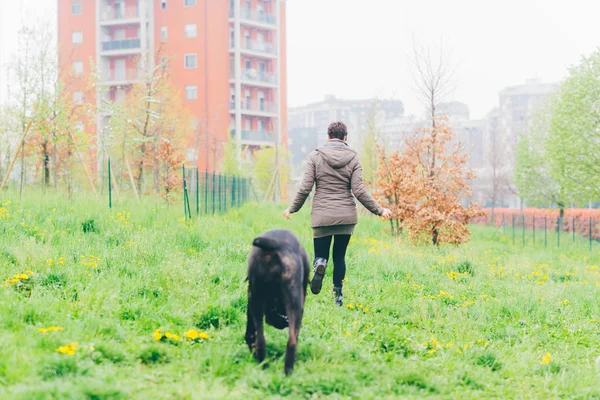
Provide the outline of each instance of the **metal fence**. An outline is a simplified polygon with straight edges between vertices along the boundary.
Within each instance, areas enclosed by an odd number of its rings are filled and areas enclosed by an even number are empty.
[[[600,210],[576,209],[567,209],[561,217],[558,210],[530,209],[519,210],[515,209],[497,209],[492,212],[488,208],[485,215],[472,221],[472,223],[483,225],[493,226],[497,228],[496,232],[501,232],[504,240],[513,244],[547,246],[555,246],[560,247],[575,243],[581,244],[586,241],[590,251],[600,245]]]
[[[182,171],[183,177],[183,198],[184,214],[186,218],[190,218],[195,215],[213,215],[226,212],[233,208],[237,208],[248,202],[253,189],[249,178],[219,174],[213,172],[201,171],[197,168],[187,168],[184,166]]]

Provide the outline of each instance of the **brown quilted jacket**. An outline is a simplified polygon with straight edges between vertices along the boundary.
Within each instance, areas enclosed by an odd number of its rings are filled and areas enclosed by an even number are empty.
[[[339,140],[330,140],[322,147],[317,149],[309,154],[302,182],[289,211],[294,213],[300,210],[311,192],[314,184],[315,188],[311,215],[312,221],[312,227],[319,227],[352,224],[357,224],[357,209],[355,198],[366,208],[374,214],[379,215],[383,214],[383,209],[366,190],[362,176],[362,168],[356,152],[349,147],[346,143]]]

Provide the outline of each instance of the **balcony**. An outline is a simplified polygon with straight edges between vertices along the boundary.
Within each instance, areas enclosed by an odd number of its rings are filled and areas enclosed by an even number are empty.
[[[270,25],[277,25],[277,20],[275,16],[267,13],[249,9],[243,8],[241,11],[241,19],[261,24]]]
[[[247,100],[241,102],[241,106],[242,114],[257,115],[261,116],[276,115],[278,111],[277,103],[265,101],[259,101]],[[235,102],[230,102],[230,109],[232,113],[235,112]]]
[[[102,83],[109,86],[121,86],[130,85],[141,81],[141,74],[136,68],[132,68],[122,70],[114,69],[109,70],[104,74],[102,75],[103,81]]]
[[[277,54],[277,50],[275,45],[271,43],[260,42],[253,40],[242,40],[242,50],[250,51],[251,52],[269,54],[267,55],[276,56]]]
[[[119,54],[131,52],[138,52],[141,48],[141,38],[134,38],[136,39],[115,40],[102,42],[102,52],[115,52]]]
[[[259,71],[252,69],[248,70],[243,68],[241,71],[241,77],[242,81],[248,83],[252,84],[256,84],[270,86],[277,86],[277,75],[274,73],[263,71]]]
[[[119,8],[107,7],[100,12],[100,18],[101,24],[105,25],[114,24],[123,24],[130,23],[134,20],[138,20],[140,17],[139,9],[137,7]]]
[[[241,130],[241,141],[246,143],[244,144],[269,145],[273,145],[275,141],[275,135],[273,132],[263,131],[245,130]],[[231,133],[232,137],[235,137],[236,130],[232,130]]]
[[[277,19],[275,15],[267,13],[263,11],[259,11],[245,8],[240,9],[240,18],[243,22],[247,24],[268,26],[272,28],[277,25]],[[230,19],[234,18],[234,10],[230,9],[229,15]]]

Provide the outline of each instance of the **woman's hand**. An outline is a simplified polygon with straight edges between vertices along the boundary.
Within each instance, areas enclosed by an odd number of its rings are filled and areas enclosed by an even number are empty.
[[[392,217],[392,211],[390,209],[386,208],[385,207],[381,215],[384,219],[388,219]]]
[[[283,217],[288,220],[290,220],[291,219],[290,214],[289,208],[287,209],[283,212]]]

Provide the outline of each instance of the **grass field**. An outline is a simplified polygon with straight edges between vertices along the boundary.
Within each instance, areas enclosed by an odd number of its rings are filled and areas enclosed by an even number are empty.
[[[6,281],[0,289],[0,399],[173,399],[335,398],[600,398],[600,251],[589,252],[585,239],[558,249],[513,245],[492,228],[473,227],[473,242],[461,247],[429,248],[393,241],[381,231],[387,226],[375,218],[361,220],[350,249],[344,308],[335,308],[330,293],[331,267],[324,290],[319,296],[309,295],[300,338],[298,359],[293,377],[284,377],[282,357],[288,333],[267,327],[268,368],[257,367],[244,342],[246,299],[246,260],[252,238],[273,227],[286,227],[297,233],[311,254],[308,210],[304,210],[289,223],[280,218],[280,208],[248,206],[219,217],[184,222],[179,205],[167,208],[153,202],[121,204],[116,211],[83,199],[68,203],[58,198],[32,196],[23,201],[5,199],[0,212],[0,276]]]

